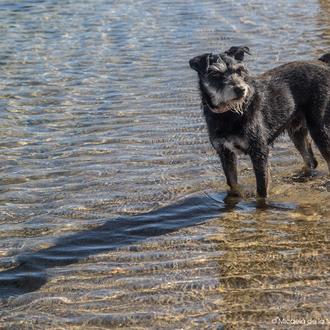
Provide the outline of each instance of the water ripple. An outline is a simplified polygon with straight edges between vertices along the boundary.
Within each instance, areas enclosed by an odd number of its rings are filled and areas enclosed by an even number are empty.
[[[0,2],[0,9],[0,135],[0,238],[0,328],[91,328],[220,329],[224,326],[241,329],[252,328],[269,329],[275,317],[311,320],[329,320],[328,303],[327,223],[330,213],[324,165],[321,161],[320,173],[313,180],[301,183],[291,179],[291,174],[299,168],[301,161],[285,136],[278,141],[272,158],[273,170],[272,200],[266,205],[259,205],[254,198],[254,176],[247,157],[240,160],[240,176],[247,191],[244,202],[225,198],[226,185],[217,156],[211,149],[200,108],[195,74],[189,69],[188,59],[200,53],[222,50],[236,44],[248,44],[254,55],[247,60],[251,71],[257,73],[290,60],[316,58],[330,48],[330,9],[328,1],[228,1],[120,1],[32,1],[25,2]]]

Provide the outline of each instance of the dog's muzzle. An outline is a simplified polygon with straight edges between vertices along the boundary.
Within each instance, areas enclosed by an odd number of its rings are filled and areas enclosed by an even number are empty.
[[[212,107],[208,105],[209,108],[212,112],[217,113],[226,113],[224,112],[230,111],[230,107],[226,104],[221,104],[216,107]]]
[[[237,111],[238,108],[241,108],[241,104],[243,103],[243,99],[240,97],[241,98],[234,99],[226,103],[220,103],[219,105],[215,106],[210,106],[207,102],[206,104],[210,110],[214,113],[216,113],[221,114],[229,111],[240,112],[242,111]]]

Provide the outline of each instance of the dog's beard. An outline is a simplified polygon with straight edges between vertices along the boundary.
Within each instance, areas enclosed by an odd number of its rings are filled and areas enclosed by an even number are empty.
[[[242,87],[244,91],[243,96],[239,97],[238,98],[232,88],[228,88],[228,87],[221,91],[217,91],[213,88],[208,85],[207,90],[213,104],[216,104],[216,106],[212,106],[209,104],[207,104],[211,111],[215,113],[224,113],[228,111],[231,111],[241,115],[243,114],[245,106],[250,97],[252,93],[251,87],[245,83]]]
[[[238,99],[232,100],[226,103],[223,103],[218,106],[214,108],[210,108],[212,112],[219,113],[224,113],[230,111],[234,112],[241,115],[243,114],[244,107],[245,101],[243,98]]]

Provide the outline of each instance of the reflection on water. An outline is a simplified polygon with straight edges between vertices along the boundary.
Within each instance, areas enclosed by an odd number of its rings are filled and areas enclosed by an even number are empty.
[[[253,327],[268,329],[282,319],[321,323],[329,319],[329,302],[327,249],[330,207],[325,165],[322,161],[317,176],[305,183],[291,178],[301,165],[300,157],[285,137],[275,144],[272,160],[273,181],[270,201],[265,205],[257,205],[253,198],[254,180],[249,160],[243,157],[240,163],[240,176],[249,197],[243,200],[227,200],[224,194],[226,187],[218,159],[210,147],[200,111],[195,76],[188,66],[188,59],[202,52],[223,49],[234,44],[247,44],[255,55],[248,60],[251,71],[258,72],[290,60],[315,58],[330,48],[329,17],[330,5],[328,1],[280,1],[273,3],[265,1],[158,1],[104,1],[47,1],[1,2],[0,7],[0,87],[0,150],[0,326],[7,328],[180,328],[219,328],[226,324],[238,329]]]

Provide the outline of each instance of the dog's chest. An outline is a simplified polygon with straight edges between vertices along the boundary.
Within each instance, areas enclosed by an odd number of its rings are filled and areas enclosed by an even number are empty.
[[[230,136],[228,137],[223,137],[219,138],[219,137],[214,138],[211,142],[213,147],[217,150],[219,150],[219,151],[224,148],[228,149],[235,153],[240,153],[238,152],[246,153],[248,149],[248,142],[243,138],[242,138],[235,136]]]

